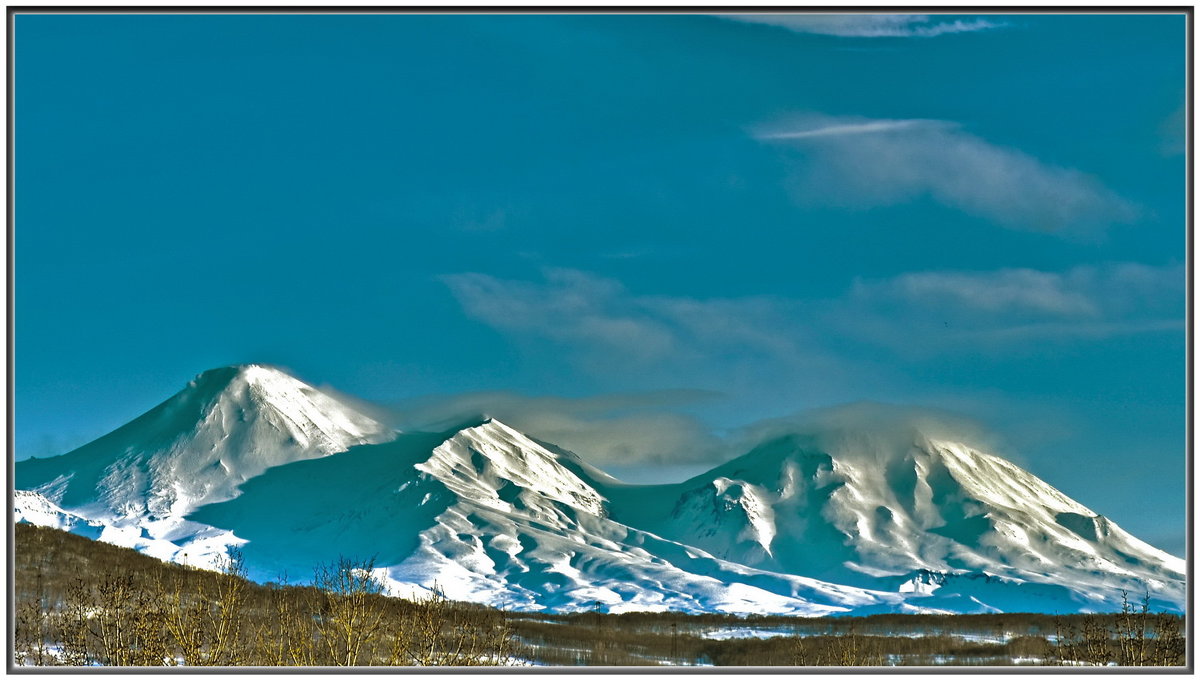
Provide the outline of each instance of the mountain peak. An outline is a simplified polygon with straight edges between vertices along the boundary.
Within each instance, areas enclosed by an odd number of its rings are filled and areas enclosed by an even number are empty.
[[[484,414],[479,422],[471,428],[487,430],[494,432],[502,432],[511,435],[518,435],[522,437],[527,437],[524,433],[513,427],[495,418]]]
[[[303,446],[326,443],[330,453],[361,443],[356,440],[375,440],[375,436],[392,434],[393,430],[332,396],[310,385],[281,369],[266,364],[239,364],[208,370],[196,376],[186,389],[172,398],[195,408],[195,402],[203,403],[202,412],[217,409],[236,414],[244,421],[246,414],[266,409],[279,413],[283,420],[275,425]]]
[[[269,364],[252,362],[250,363],[239,363],[212,368],[204,371],[197,375],[197,379],[212,375],[228,374],[235,375],[256,371],[261,371],[273,373],[288,374],[288,372]]]
[[[198,506],[235,497],[241,483],[275,466],[338,453],[359,445],[391,441],[397,432],[330,395],[279,370],[265,365],[251,364],[217,368],[199,374],[184,389],[136,419],[109,434],[67,454],[17,466],[18,485],[38,491],[68,510],[98,504],[100,515],[121,522],[134,522],[143,517],[181,516]]]
[[[190,382],[189,387],[223,389],[228,386],[236,383],[262,385],[304,383],[286,371],[268,364],[250,363],[248,364],[237,364],[210,369],[200,373]]]
[[[603,513],[604,498],[589,484],[587,466],[574,455],[562,450],[551,450],[519,431],[493,418],[488,418],[478,425],[461,429],[433,451],[432,456],[416,468],[437,478],[454,491],[469,498],[489,499],[499,507],[507,507],[512,501],[503,498],[504,490],[529,489],[546,498],[597,515]]]

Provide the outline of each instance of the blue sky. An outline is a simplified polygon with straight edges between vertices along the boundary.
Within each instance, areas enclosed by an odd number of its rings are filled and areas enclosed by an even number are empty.
[[[248,361],[277,364],[314,383],[396,408],[405,426],[470,409],[496,413],[635,479],[676,476],[729,455],[730,434],[755,421],[848,402],[873,401],[946,409],[978,420],[995,434],[997,450],[1150,542],[1179,553],[1185,537],[1185,19],[1183,15],[811,16],[20,16],[16,16],[15,437],[17,458],[59,454],[128,421],[207,368]]]

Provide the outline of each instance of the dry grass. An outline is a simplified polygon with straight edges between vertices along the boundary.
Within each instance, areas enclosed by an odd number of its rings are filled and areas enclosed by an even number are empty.
[[[382,586],[369,577],[370,564],[338,559],[315,568],[312,585],[256,584],[247,580],[236,553],[219,573],[164,563],[132,551],[50,529],[21,524],[15,528],[13,661],[23,665],[202,666],[467,666],[527,663],[572,666],[694,665],[745,666],[866,667],[884,665],[1008,665],[1022,663],[1081,665],[1181,666],[1187,663],[1183,617],[1150,612],[1146,602],[1107,615],[881,615],[843,618],[747,617],[669,613],[512,614],[478,605],[452,602],[439,595],[417,602],[382,596]],[[715,640],[705,634],[727,627],[775,630],[776,637]]]

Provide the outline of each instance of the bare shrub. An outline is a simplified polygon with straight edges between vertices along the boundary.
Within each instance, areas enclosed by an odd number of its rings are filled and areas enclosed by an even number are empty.
[[[323,661],[330,665],[349,666],[364,664],[362,653],[365,645],[381,630],[383,616],[372,599],[383,592],[383,586],[372,574],[374,560],[357,561],[341,557],[336,562],[316,567],[313,584],[318,589],[315,613],[316,629],[322,644]]]

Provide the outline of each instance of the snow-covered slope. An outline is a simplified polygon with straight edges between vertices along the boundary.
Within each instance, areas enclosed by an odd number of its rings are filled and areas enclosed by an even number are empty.
[[[760,611],[826,614],[866,607],[902,609],[902,595],[844,587],[798,576],[769,573],[717,559],[705,552],[610,520],[608,503],[596,487],[620,483],[566,452],[545,446],[499,422],[490,420],[441,435],[407,434],[388,444],[354,449],[334,457],[280,467],[248,483],[239,499],[202,508],[191,518],[209,525],[236,528],[246,556],[259,579],[310,574],[313,566],[342,556],[372,558],[394,594],[419,593],[437,587],[452,597],[520,609],[586,610],[598,607],[610,610]]]
[[[328,395],[276,369],[256,364],[210,370],[199,375],[177,394],[140,417],[113,432],[60,457],[19,461],[15,467],[15,488],[34,491],[65,511],[111,527],[141,530],[122,534],[148,539],[200,532],[202,528],[182,526],[181,519],[194,508],[235,497],[241,484],[273,467],[340,452],[356,445],[385,442],[395,437],[395,432]]]
[[[331,546],[345,556],[372,557],[397,594],[438,586],[453,597],[522,609],[672,609],[694,611],[823,613],[925,610],[970,611],[1014,610],[1059,612],[1118,608],[1122,587],[1135,595],[1149,588],[1157,607],[1177,608],[1184,598],[1181,561],[1141,543],[1013,464],[959,445],[922,439],[898,451],[863,451],[835,456],[805,446],[799,437],[780,438],[685,484],[653,486],[625,485],[562,450],[538,442],[495,420],[438,435],[409,434],[388,445],[359,448],[336,457],[279,468],[248,484],[240,499],[203,508],[191,518],[217,527],[233,527],[263,579],[279,573],[306,574],[314,564],[332,559]],[[1084,519],[1098,529],[1086,538]]]
[[[1122,588],[1136,597],[1149,590],[1156,607],[1182,608],[1185,596],[1183,561],[1150,547],[1009,461],[914,429],[901,437],[841,432],[834,447],[824,438],[796,432],[775,436],[748,453],[681,484],[625,485],[572,454],[488,418],[441,433],[395,433],[328,396],[273,369],[240,367],[201,374],[188,389],[122,429],[68,455],[17,464],[17,519],[71,529],[179,562],[206,565],[232,545],[241,545],[254,578],[304,580],[316,566],[342,556],[373,560],[379,575],[397,595],[439,587],[452,597],[519,609],[663,610],[816,614],[922,611],[1103,610],[1118,607]]]
[[[13,501],[15,522],[21,522],[68,531],[95,539],[99,538],[104,526],[100,521],[91,520],[64,510],[56,504],[37,492],[22,490],[15,490]]]
[[[770,441],[741,457],[679,485],[617,491],[623,513],[616,518],[673,539],[686,540],[725,559],[762,569],[797,574],[868,588],[899,588],[908,592],[947,595],[957,589],[974,592],[983,584],[1008,584],[1005,608],[1046,608],[1047,591],[1067,587],[1076,608],[1093,609],[1119,605],[1122,589],[1138,596],[1148,591],[1159,606],[1174,607],[1184,602],[1185,562],[1134,538],[1114,524],[1010,462],[957,443],[928,439],[915,430],[907,443],[865,436],[834,456],[815,445],[814,439],[792,435]]]

